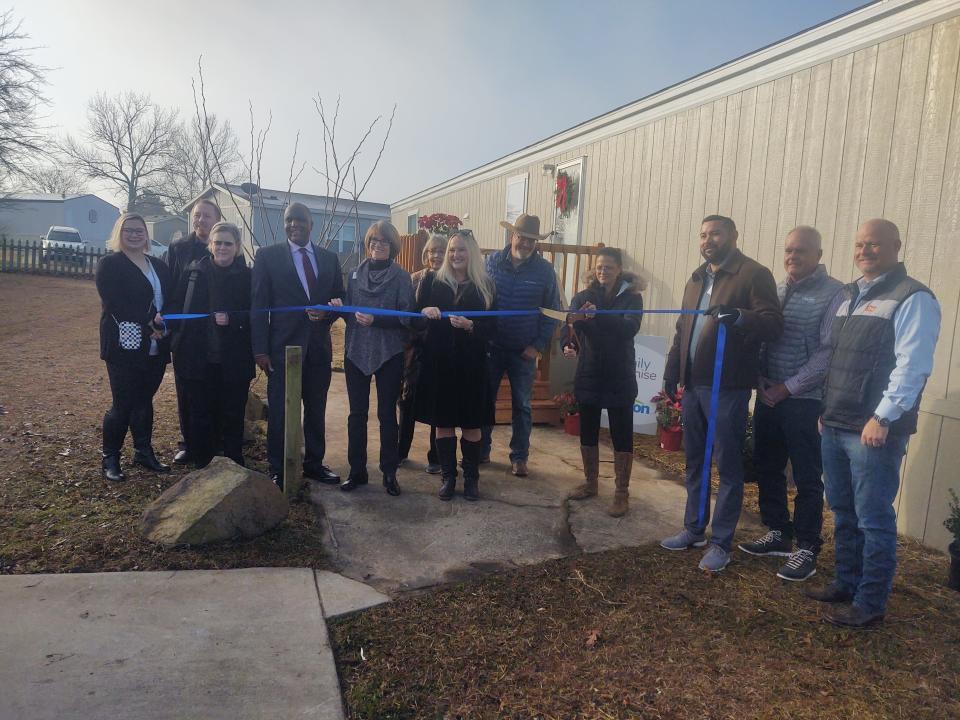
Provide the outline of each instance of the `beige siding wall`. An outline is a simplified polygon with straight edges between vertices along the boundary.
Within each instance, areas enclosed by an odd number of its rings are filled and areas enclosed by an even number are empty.
[[[716,212],[731,215],[739,225],[742,250],[782,274],[780,261],[785,233],[796,224],[815,224],[824,236],[824,259],[833,275],[847,282],[855,277],[851,246],[857,225],[864,219],[882,215],[898,223],[904,240],[903,257],[911,274],[931,286],[942,304],[943,324],[932,376],[925,392],[919,433],[910,443],[898,506],[901,531],[943,549],[950,540],[942,524],[947,512],[948,487],[958,487],[960,460],[960,351],[953,353],[960,295],[960,127],[958,64],[960,57],[960,17],[955,17],[656,120],[458,190],[393,208],[394,223],[405,228],[407,211],[470,214],[467,224],[487,248],[501,245],[507,177],[528,174],[527,210],[553,224],[553,178],[541,166],[585,156],[586,185],[582,205],[582,242],[619,246],[650,283],[645,298],[648,308],[678,308],[684,282],[700,259],[695,238],[701,217]],[[647,316],[644,332],[671,336],[671,319],[663,316]]]

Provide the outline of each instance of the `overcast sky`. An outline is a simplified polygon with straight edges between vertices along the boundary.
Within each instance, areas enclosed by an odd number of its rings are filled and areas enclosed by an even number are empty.
[[[340,128],[343,149],[351,148],[369,122],[397,106],[396,121],[382,161],[363,199],[389,203],[571,126],[865,4],[862,0],[630,0],[619,1],[443,0],[233,0],[140,2],[135,0],[15,0],[14,12],[38,49],[34,60],[50,68],[48,123],[62,132],[82,130],[87,100],[96,92],[145,91],[157,102],[193,114],[191,77],[196,77],[198,55],[203,54],[209,109],[230,120],[247,148],[250,102],[260,125],[272,110],[273,122],[264,157],[262,185],[285,189],[296,132],[301,131],[300,156],[311,164],[323,166],[321,129],[311,98],[319,93],[329,103],[342,96]],[[296,191],[323,194],[324,181],[309,167],[295,187]]]

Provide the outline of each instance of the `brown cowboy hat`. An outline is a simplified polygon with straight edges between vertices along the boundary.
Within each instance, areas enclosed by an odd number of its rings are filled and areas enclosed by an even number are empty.
[[[523,237],[538,240],[543,240],[553,233],[540,234],[540,220],[537,216],[525,214],[521,214],[516,220],[515,224],[512,224],[507,221],[501,221],[500,226]]]

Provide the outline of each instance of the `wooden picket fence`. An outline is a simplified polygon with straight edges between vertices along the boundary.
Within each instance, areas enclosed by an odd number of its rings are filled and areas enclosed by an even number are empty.
[[[6,238],[0,238],[0,272],[18,272],[88,278],[93,278],[100,258],[108,252],[101,248],[85,248],[81,250],[71,250],[59,248],[44,250],[40,243],[10,240]]]

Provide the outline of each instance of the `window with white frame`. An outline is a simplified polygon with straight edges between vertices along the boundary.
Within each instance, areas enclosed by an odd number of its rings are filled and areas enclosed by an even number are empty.
[[[418,212],[419,211],[415,210],[407,213],[407,234],[416,234],[418,231]]]

